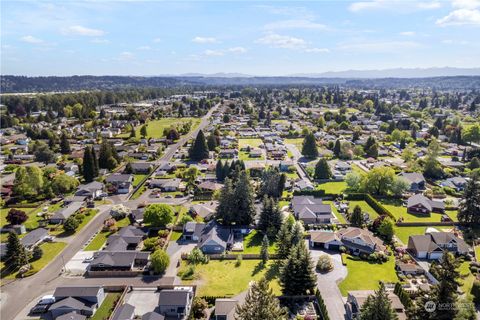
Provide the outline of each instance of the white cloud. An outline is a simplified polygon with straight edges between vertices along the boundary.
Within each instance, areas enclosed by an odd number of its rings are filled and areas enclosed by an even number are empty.
[[[228,53],[237,54],[243,54],[247,52],[247,49],[243,47],[230,47],[232,48],[220,49],[214,50],[208,49],[203,52],[203,55],[206,56],[223,56]]]
[[[158,43],[161,42],[161,38],[154,38],[153,41],[154,43]]]
[[[436,24],[440,26],[465,25],[480,25],[480,10],[464,9],[459,9],[453,11],[446,16],[437,20]]]
[[[213,37],[204,37],[198,36],[194,38],[193,37],[192,42],[204,44],[211,43],[216,43],[217,41],[217,39]]]
[[[372,10],[387,10],[399,12],[400,11],[407,12],[419,10],[429,10],[436,9],[441,7],[441,3],[438,1],[425,1],[421,2],[413,1],[391,0],[375,0],[371,1],[365,1],[355,2],[351,4],[348,8],[351,12],[356,12]]]
[[[300,49],[305,48],[307,44],[304,39],[281,35],[273,33],[269,33],[263,37],[256,40],[255,42],[261,44],[267,45],[271,47],[277,48],[296,49]]]
[[[133,53],[126,51],[125,51],[121,53],[120,54],[117,60],[123,61],[135,59],[133,58],[135,57]]]
[[[290,20],[285,20],[274,22],[267,24],[266,24],[264,28],[268,30],[275,30],[296,29],[313,29],[326,30],[327,26],[323,24],[317,23],[310,20],[304,19],[294,19]]]
[[[411,49],[422,47],[419,43],[411,41],[378,41],[376,42],[364,42],[348,43],[340,44],[338,47],[339,50],[351,52],[365,52],[374,53],[397,52],[400,50]]]
[[[106,33],[102,30],[89,28],[79,25],[74,25],[76,26],[72,26],[62,29],[62,33],[66,35],[71,35],[90,36],[94,36],[96,37],[104,35]]]
[[[441,18],[436,20],[436,24],[440,26],[444,26],[473,25],[480,25],[480,10],[477,9],[480,8],[480,0],[453,0],[451,4],[454,10],[447,15]]]
[[[416,33],[413,31],[406,31],[398,33],[403,36],[414,36]]]
[[[21,41],[26,42],[32,44],[41,44],[45,42],[41,39],[35,37],[31,35],[27,35],[20,38]]]
[[[308,48],[304,50],[304,52],[309,53],[329,53],[330,51],[329,49],[325,48]]]

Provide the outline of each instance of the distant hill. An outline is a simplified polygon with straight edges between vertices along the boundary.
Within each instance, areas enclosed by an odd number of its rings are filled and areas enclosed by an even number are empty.
[[[480,89],[480,76],[420,77],[403,78],[399,77],[372,78],[352,77],[316,77],[312,76],[306,77],[269,77],[235,76],[235,74],[222,74],[218,75],[204,76],[167,76],[153,77],[131,76],[76,76],[58,77],[54,76],[38,77],[14,76],[8,75],[0,77],[0,92],[5,93],[40,92],[58,92],[88,90],[113,90],[133,88],[170,88],[187,86],[196,89],[215,86],[280,86],[284,85],[296,86],[338,85],[361,89],[384,88],[407,88],[411,87],[447,89]]]
[[[289,75],[295,77],[333,78],[410,78],[444,77],[459,76],[480,76],[480,68],[464,68],[444,67],[442,68],[398,68],[378,70],[359,70],[333,71],[321,73],[297,74]]]

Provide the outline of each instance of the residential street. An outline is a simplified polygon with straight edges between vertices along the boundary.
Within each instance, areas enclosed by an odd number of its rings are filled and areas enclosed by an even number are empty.
[[[30,277],[13,281],[2,286],[0,298],[0,309],[3,320],[7,320],[20,319],[16,316],[23,310],[26,305],[30,305],[34,299],[40,296],[48,290],[52,290],[58,286],[76,284],[86,284],[111,285],[115,284],[132,285],[154,285],[159,282],[174,282],[173,278],[150,277],[118,278],[68,278],[62,277],[62,271],[64,264],[69,261],[102,226],[104,221],[108,216],[112,204],[110,205],[104,205],[97,207],[100,211],[83,229],[79,231],[62,252],[57,256],[44,268],[36,274]],[[209,124],[209,119],[213,112],[218,108],[219,104],[217,104],[203,117],[197,129],[192,131],[183,137],[175,144],[170,146],[158,162],[162,162],[171,160],[177,149],[184,145],[187,141],[196,135],[200,129],[204,129]],[[125,196],[113,196],[108,198],[115,204],[120,203],[125,203]],[[183,199],[169,199],[179,201]]]

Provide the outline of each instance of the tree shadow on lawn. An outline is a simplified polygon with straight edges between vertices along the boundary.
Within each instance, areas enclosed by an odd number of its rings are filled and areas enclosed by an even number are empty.
[[[279,273],[280,269],[280,264],[281,264],[279,260],[276,261],[270,264],[264,275],[265,279],[269,280],[270,281],[277,277]],[[253,271],[252,272],[252,276],[254,276],[266,268],[266,265],[262,262],[264,261],[260,261],[255,267]]]

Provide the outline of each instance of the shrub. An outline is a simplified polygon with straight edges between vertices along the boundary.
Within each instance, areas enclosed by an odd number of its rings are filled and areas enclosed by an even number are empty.
[[[166,238],[168,236],[169,232],[168,230],[159,230],[158,232],[158,236],[162,238]]]
[[[188,263],[195,265],[197,264],[204,263],[208,263],[208,257],[205,255],[203,253],[200,249],[196,248],[195,248],[188,254],[187,259]]]
[[[163,248],[164,247],[166,243],[166,239],[164,238],[160,238],[158,241],[158,243],[159,247]]]
[[[70,232],[75,232],[79,225],[79,222],[75,217],[71,216],[65,221],[63,226],[65,231]]]
[[[164,250],[158,249],[152,254],[150,255],[151,259],[152,267],[155,273],[163,273],[166,269],[170,263],[170,259],[168,255]]]
[[[154,251],[158,244],[158,238],[152,237],[153,238],[148,238],[144,240],[143,244],[146,251]]]
[[[150,204],[145,211],[144,218],[144,222],[150,224],[155,227],[163,227],[171,223],[174,217],[174,213],[172,207],[166,204]]]
[[[475,304],[479,304],[480,302],[480,282],[479,280],[475,280],[472,287],[471,292],[474,298],[473,300]]]
[[[316,267],[317,271],[324,273],[326,273],[332,271],[334,267],[333,263],[330,256],[328,255],[323,255],[321,256],[320,256]]]
[[[242,263],[243,257],[242,259],[242,255],[238,255],[236,259],[235,266],[236,267],[240,267]]]
[[[192,280],[194,279],[195,271],[195,267],[192,265],[191,265],[187,267],[180,270],[179,269],[178,276],[183,280]]]
[[[43,255],[43,251],[41,247],[39,246],[35,246],[32,253],[32,260],[35,261],[40,259]]]
[[[10,224],[15,225],[19,225],[23,223],[28,220],[28,216],[27,215],[24,211],[13,208],[8,211],[6,218],[6,219]]]
[[[206,314],[206,310],[208,307],[208,302],[203,299],[199,297],[195,297],[193,300],[192,307],[192,315],[194,319],[202,319],[206,317],[207,313]]]
[[[75,215],[75,219],[79,221],[80,222],[82,222],[84,220],[85,216],[84,214],[80,213],[79,213]]]

